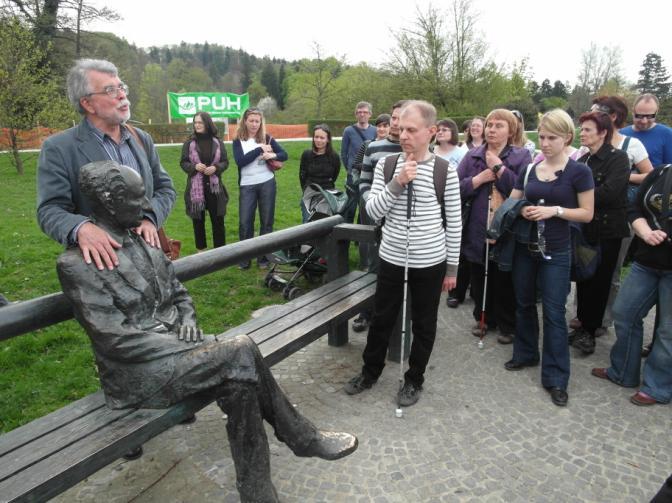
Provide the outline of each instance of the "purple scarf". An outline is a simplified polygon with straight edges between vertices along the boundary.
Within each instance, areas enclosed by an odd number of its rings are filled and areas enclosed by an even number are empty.
[[[199,218],[205,209],[204,180],[205,176],[202,172],[198,172],[192,177],[190,191],[190,203],[189,214],[194,218]],[[220,194],[222,191],[217,174],[209,175],[210,192],[213,194]],[[195,140],[191,140],[189,147],[189,160],[194,164],[202,163],[198,154]],[[220,160],[221,156],[219,142],[212,138],[215,149],[211,165],[217,164]]]

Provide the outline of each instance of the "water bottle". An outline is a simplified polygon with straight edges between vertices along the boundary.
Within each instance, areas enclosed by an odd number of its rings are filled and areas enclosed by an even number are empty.
[[[545,220],[538,220],[537,223],[538,240],[541,247],[541,244],[542,240],[545,241],[544,235],[545,229]],[[545,202],[545,200],[540,198],[537,205],[540,206],[544,206]]]
[[[537,220],[537,228],[538,248],[540,253],[544,259],[548,260],[552,257],[546,254],[545,228],[545,220]],[[544,206],[545,202],[545,199],[539,199],[537,206]]]

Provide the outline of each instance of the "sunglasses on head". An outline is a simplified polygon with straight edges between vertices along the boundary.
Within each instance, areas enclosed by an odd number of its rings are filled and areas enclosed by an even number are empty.
[[[634,113],[634,118],[637,119],[655,119],[657,114],[655,113],[648,114],[644,114]]]
[[[591,110],[593,111],[597,111],[609,114],[613,113],[610,107],[606,105],[595,103],[597,104],[594,104]]]

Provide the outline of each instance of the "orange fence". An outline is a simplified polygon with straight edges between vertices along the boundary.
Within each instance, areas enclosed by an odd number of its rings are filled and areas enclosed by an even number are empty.
[[[58,131],[53,129],[39,127],[31,130],[20,131],[18,135],[19,145],[19,149],[36,149],[40,148],[43,141],[52,134]],[[307,124],[291,125],[266,124],[266,132],[276,139],[305,138],[309,136]],[[0,150],[8,150],[10,147],[9,131],[4,127],[0,136]],[[229,133],[224,140],[230,140],[236,138],[237,129],[237,125],[229,125]]]
[[[20,130],[17,136],[19,148],[22,149],[30,149],[39,148],[44,140],[45,139],[58,130],[40,127],[29,130]],[[0,150],[8,150],[11,145],[9,133],[8,129],[2,127],[0,138]]]

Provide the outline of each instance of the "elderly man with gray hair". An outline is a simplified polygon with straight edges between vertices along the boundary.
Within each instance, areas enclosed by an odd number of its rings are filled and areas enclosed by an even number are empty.
[[[176,196],[171,178],[162,167],[151,137],[146,133],[127,125],[130,116],[129,87],[120,80],[116,66],[106,60],[79,59],[70,70],[67,79],[67,93],[70,101],[82,116],[81,122],[76,126],[52,136],[43,143],[38,163],[37,202],[37,219],[42,230],[52,238],[66,246],[78,246],[86,263],[95,263],[96,267],[112,269],[118,265],[116,250],[122,247],[120,243],[90,220],[91,209],[86,199],[82,197],[79,185],[79,171],[81,166],[94,161],[112,160],[129,167],[141,175],[150,204],[143,210],[143,220],[134,230],[151,246],[159,248],[158,231],[172,209]]]

